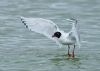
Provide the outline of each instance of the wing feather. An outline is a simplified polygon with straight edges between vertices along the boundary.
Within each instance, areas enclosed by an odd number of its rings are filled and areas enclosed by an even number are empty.
[[[48,36],[47,37],[52,39],[52,35],[57,31],[59,30],[58,26],[50,20],[48,20],[40,18],[29,18],[21,17],[22,24],[23,22],[24,24],[26,27],[26,28],[30,29],[30,30],[35,32],[38,33],[43,34],[44,36]]]

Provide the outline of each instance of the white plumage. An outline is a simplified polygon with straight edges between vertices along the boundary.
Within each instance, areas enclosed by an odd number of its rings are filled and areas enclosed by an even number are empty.
[[[77,46],[80,47],[80,42],[79,33],[77,25],[77,20],[73,19],[74,18],[70,19],[66,19],[72,22],[72,29],[67,33],[60,29],[58,27],[55,23],[50,20],[45,19],[41,18],[29,18],[21,17],[22,24],[23,22],[24,24],[26,27],[26,28],[30,29],[30,30],[35,32],[38,33],[39,33],[57,42],[63,45],[68,45],[69,49],[70,47],[70,45],[74,45],[73,53],[72,57],[74,58],[74,54],[75,44],[79,45]],[[70,58],[69,50],[68,48],[68,54]]]
[[[44,36],[48,36],[47,37],[52,39],[52,35],[55,34],[53,33],[59,30],[58,26],[54,23],[52,21],[40,18],[27,18],[21,17],[22,21],[26,26],[26,27],[32,31],[33,31],[37,33],[43,34]]]

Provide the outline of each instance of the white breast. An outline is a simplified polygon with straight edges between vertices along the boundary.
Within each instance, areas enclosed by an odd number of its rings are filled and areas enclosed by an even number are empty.
[[[70,38],[68,33],[62,32],[62,35],[61,36],[58,40],[61,44],[66,45],[70,45],[75,44],[76,40],[74,40]]]

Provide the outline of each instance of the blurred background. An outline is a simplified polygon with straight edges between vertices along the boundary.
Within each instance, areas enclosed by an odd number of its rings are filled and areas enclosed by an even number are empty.
[[[100,0],[0,0],[0,71],[100,71]],[[53,21],[63,30],[67,32],[71,29],[71,23],[70,25],[68,21],[66,21],[67,18],[76,17],[74,18],[78,19],[78,24],[80,25],[81,41],[81,48],[77,48],[76,46],[75,54],[76,52],[76,57],[73,61],[72,59],[68,60],[66,55],[67,53],[67,46],[64,46],[61,48],[52,41],[42,35],[32,32],[25,28],[20,19],[21,16],[28,17],[37,17],[42,18],[49,19]]]

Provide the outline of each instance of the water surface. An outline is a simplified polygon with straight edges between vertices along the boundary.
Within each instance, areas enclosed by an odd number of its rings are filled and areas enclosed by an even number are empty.
[[[100,71],[100,25],[100,0],[1,0],[0,3],[0,71]],[[76,57],[74,60],[70,59],[69,61],[66,55],[67,53],[67,47],[63,46],[65,47],[60,48],[52,41],[42,35],[32,32],[25,28],[23,24],[22,24],[20,20],[20,16],[31,17],[39,17],[52,20],[53,21],[62,29],[67,32],[71,29],[71,24],[70,24],[65,20],[66,18],[75,17],[79,20],[80,29],[81,37],[81,43],[82,45],[80,49],[78,48],[76,48],[75,54],[76,52]]]

